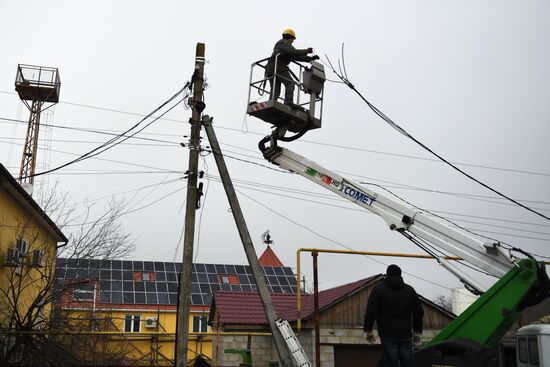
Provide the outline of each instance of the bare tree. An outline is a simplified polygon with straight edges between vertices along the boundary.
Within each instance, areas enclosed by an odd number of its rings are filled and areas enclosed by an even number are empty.
[[[451,298],[440,294],[441,295],[437,295],[433,300],[434,303],[440,306],[446,310],[452,312],[452,303]]]
[[[126,200],[113,198],[105,204],[102,209],[98,209],[95,203],[86,201],[81,204],[82,208],[79,215],[75,205],[66,204],[71,201],[69,193],[57,194],[57,183],[53,189],[45,191],[40,195],[38,200],[44,210],[61,230],[65,231],[69,240],[67,245],[59,249],[57,257],[89,259],[91,258],[100,259],[125,258],[135,251],[135,243],[123,229],[118,220],[128,209],[129,205]]]
[[[128,207],[127,201],[111,199],[103,208],[98,208],[93,203],[85,202],[79,216],[76,205],[70,203],[70,194],[57,194],[57,184],[54,188],[39,195],[37,201],[48,215],[66,235],[69,240],[67,244],[54,250],[40,234],[39,229],[31,225],[29,221],[18,223],[16,233],[18,239],[26,238],[30,255],[35,250],[42,250],[43,260],[39,265],[30,261],[27,257],[21,256],[1,282],[8,285],[0,288],[0,318],[9,322],[0,327],[0,365],[66,365],[89,364],[95,361],[87,360],[91,355],[96,360],[102,355],[108,355],[105,360],[118,361],[122,355],[120,348],[116,353],[105,347],[98,347],[101,353],[90,353],[90,347],[99,343],[99,337],[82,339],[77,332],[83,325],[77,320],[69,320],[66,313],[52,311],[53,306],[74,288],[75,284],[62,284],[55,276],[55,264],[58,257],[73,259],[98,259],[125,258],[134,251],[135,245],[129,234],[126,234],[118,220],[125,213]],[[90,283],[93,279],[84,279],[80,283]],[[75,348],[78,344],[82,348]]]

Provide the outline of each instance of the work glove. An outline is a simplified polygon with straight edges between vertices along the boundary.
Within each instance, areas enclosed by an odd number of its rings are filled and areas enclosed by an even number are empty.
[[[414,346],[417,347],[419,347],[421,344],[422,340],[422,336],[421,332],[414,332],[413,335],[412,341]]]
[[[364,333],[365,339],[368,344],[374,344],[375,340],[375,339],[373,331],[365,331]]]
[[[313,53],[313,48],[309,47],[310,48],[306,48],[308,49],[306,50],[308,54],[311,53]]]
[[[317,55],[315,55],[311,57],[311,61],[318,60],[321,58]]]

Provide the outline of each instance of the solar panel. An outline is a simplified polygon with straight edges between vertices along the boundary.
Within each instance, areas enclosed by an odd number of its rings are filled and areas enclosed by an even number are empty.
[[[139,271],[144,270],[143,261],[133,261],[133,270],[135,271]]]
[[[99,302],[118,304],[177,305],[178,299],[178,280],[181,263],[125,260],[71,259],[57,259],[55,279],[58,287],[62,287],[64,282],[76,280],[97,283],[99,288]],[[191,304],[204,306],[210,304],[214,292],[220,291],[243,292],[253,292],[257,290],[250,266],[246,265],[218,264],[211,264],[195,263],[191,276]],[[290,267],[274,267],[268,266],[263,268],[264,278],[270,292],[277,293],[295,293],[297,285],[295,275]]]

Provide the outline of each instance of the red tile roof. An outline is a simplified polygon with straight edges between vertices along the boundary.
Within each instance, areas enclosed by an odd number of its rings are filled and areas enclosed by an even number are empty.
[[[275,254],[269,245],[268,245],[266,249],[260,257],[259,260],[260,265],[263,266],[281,267],[285,266],[283,264]]]
[[[211,316],[213,311],[217,308],[219,315],[219,322],[222,324],[267,324],[260,298],[258,293],[215,292],[211,308]],[[319,309],[322,310],[338,302],[382,278],[382,275],[377,275],[354,282],[319,292]],[[272,301],[278,316],[289,321],[295,321],[297,318],[297,294],[271,294]],[[314,308],[313,301],[314,303],[313,295],[309,294],[302,295],[302,318],[304,319],[313,316]]]

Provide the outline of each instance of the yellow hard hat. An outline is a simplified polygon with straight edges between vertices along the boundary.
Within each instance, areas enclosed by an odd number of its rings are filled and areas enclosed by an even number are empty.
[[[296,35],[294,30],[290,28],[288,28],[283,31],[282,35],[289,35],[293,37],[294,38],[296,38]]]

